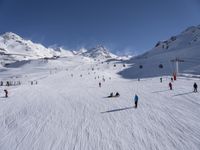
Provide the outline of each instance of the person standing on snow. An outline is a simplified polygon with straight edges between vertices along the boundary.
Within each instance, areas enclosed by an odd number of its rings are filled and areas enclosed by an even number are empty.
[[[101,87],[101,82],[99,82],[99,87]]]
[[[162,77],[160,77],[160,81],[162,84]]]
[[[196,81],[193,86],[194,87],[194,91],[196,94],[197,90],[198,86],[197,87]]]
[[[134,100],[135,104],[135,108],[137,108],[137,106],[139,98],[137,94],[135,94]]]
[[[4,90],[6,99],[8,96],[8,92],[5,88]]]
[[[170,81],[169,84],[170,90],[172,90],[172,83]]]

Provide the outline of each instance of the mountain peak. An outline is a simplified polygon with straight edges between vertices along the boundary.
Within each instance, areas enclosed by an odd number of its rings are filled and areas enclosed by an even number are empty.
[[[95,58],[113,58],[114,55],[111,53],[109,51],[105,46],[101,45],[97,45],[96,47],[90,49],[85,52],[82,53],[83,56]]]
[[[9,39],[7,40],[11,39],[20,40],[23,39],[18,35],[12,32],[7,32],[5,33],[1,36],[5,39]]]

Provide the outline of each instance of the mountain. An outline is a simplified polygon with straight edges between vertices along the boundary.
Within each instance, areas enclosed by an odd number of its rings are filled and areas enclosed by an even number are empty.
[[[188,28],[179,34],[175,36],[170,37],[169,39],[164,41],[160,41],[155,44],[155,47],[141,55],[140,55],[129,60],[127,63],[131,64],[131,67],[119,73],[123,76],[127,78],[150,77],[154,76],[167,75],[171,75],[174,71],[175,73],[175,64],[172,60],[178,59],[185,62],[180,62],[179,65],[179,72],[183,74],[199,74],[200,72],[200,25],[198,26],[193,26]]]
[[[37,43],[33,43],[32,41],[28,40],[26,40],[22,38],[16,34],[11,32],[8,32],[0,36],[0,64],[3,65],[17,61],[28,60],[43,58],[49,58],[63,56],[72,56],[73,54],[72,52],[64,50],[63,48],[59,48],[56,50],[55,50],[51,48],[47,48],[42,45]]]
[[[82,50],[78,51],[78,54],[83,56],[92,58],[97,59],[105,59],[116,58],[118,57],[110,52],[109,51],[107,48],[101,45],[97,45],[97,46],[93,48],[86,50],[88,49],[80,49]]]

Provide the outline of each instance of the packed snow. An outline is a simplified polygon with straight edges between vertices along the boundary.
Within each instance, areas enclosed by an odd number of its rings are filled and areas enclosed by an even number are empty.
[[[189,150],[200,150],[200,97],[199,92],[194,92],[193,86],[195,82],[200,86],[200,26],[195,26],[187,29],[177,36],[172,36],[169,40],[158,42],[153,49],[143,54],[133,58],[117,56],[108,51],[108,49],[100,45],[90,49],[83,48],[78,51],[67,51],[63,48],[59,47],[55,48],[47,48],[40,44],[34,43],[30,40],[26,40],[15,34],[10,32],[6,33],[0,37],[0,150],[84,150]],[[184,60],[179,65],[179,75],[176,81],[171,81],[171,76],[175,70],[175,64],[173,60]],[[139,107],[135,108],[134,97],[136,93],[139,97],[138,106]],[[109,98],[110,93],[116,94],[118,92],[121,96]],[[172,83],[172,90],[169,89],[169,82]],[[162,76],[162,82],[159,81]]]
[[[116,73],[130,67],[114,62],[103,62],[87,58],[77,56],[75,57],[62,58],[54,60],[33,60],[12,68],[1,69],[0,76],[0,81],[11,81],[15,82],[20,81],[22,85],[8,86],[0,86],[1,95],[0,100],[0,149],[5,150],[64,150],[68,149],[81,150],[146,150],[189,150],[199,150],[200,146],[200,97],[199,93],[193,93],[193,83],[195,82],[200,86],[200,78],[194,78],[178,77],[178,80],[173,82],[173,90],[169,91],[168,84],[170,81],[170,76],[163,76],[163,82],[157,77],[152,78],[134,79],[129,80],[121,77]],[[136,93],[139,97],[138,109],[134,108],[134,102],[133,98]],[[112,92],[119,92],[120,96],[115,98],[106,98]],[[8,98],[4,98],[4,89],[8,89]],[[100,81],[102,86],[98,87]]]

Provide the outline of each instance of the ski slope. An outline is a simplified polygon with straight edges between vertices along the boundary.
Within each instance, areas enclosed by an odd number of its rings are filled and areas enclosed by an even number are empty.
[[[4,81],[11,80],[19,80],[23,83],[20,86],[0,87],[0,150],[98,150],[194,150],[200,150],[200,97],[199,93],[194,93],[192,88],[194,81],[200,86],[200,79],[180,77],[173,85],[174,89],[169,92],[168,84],[171,78],[167,76],[163,77],[163,83],[159,83],[159,78],[149,78],[141,79],[141,81],[123,79],[115,73],[124,69],[119,63],[115,69],[112,63],[103,63],[78,58],[67,58],[42,64],[34,61],[18,68],[11,68],[1,72],[0,79]],[[139,97],[139,102],[137,110],[134,107],[133,97],[137,93]],[[112,92],[119,92],[121,97],[115,98],[105,98]],[[7,88],[9,92],[9,98],[4,98],[3,89]],[[38,85],[32,85],[29,83],[33,80],[38,80]],[[98,87],[98,82],[102,82],[102,88]],[[105,82],[101,81],[104,75]],[[90,70],[94,67],[94,71]]]

